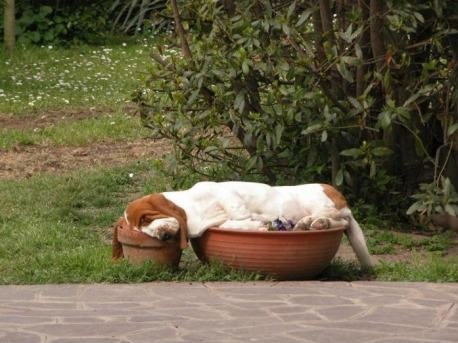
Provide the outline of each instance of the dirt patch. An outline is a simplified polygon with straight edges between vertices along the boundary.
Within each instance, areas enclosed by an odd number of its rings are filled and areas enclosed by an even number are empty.
[[[39,112],[32,114],[16,115],[0,113],[0,128],[25,130],[28,129],[52,127],[58,123],[72,122],[89,118],[98,118],[113,115],[114,111],[113,109],[106,107],[100,107],[82,108],[74,107],[76,108],[54,109],[47,110],[44,112]],[[125,113],[133,116],[136,111],[136,104],[126,104],[122,110]]]
[[[31,146],[19,147],[9,151],[4,152],[0,151],[0,178],[9,179],[20,179],[30,177],[38,173],[48,172],[55,173],[62,173],[80,169],[96,168],[102,166],[113,166],[122,165],[134,161],[149,158],[159,157],[171,151],[171,144],[166,140],[160,140],[142,139],[128,142],[97,143],[82,147],[67,147]]]
[[[23,146],[19,145],[8,151],[0,151],[0,178],[7,179],[20,179],[32,176],[38,173],[63,173],[79,169],[94,168],[104,166],[117,166],[141,159],[159,157],[171,150],[169,141],[163,140],[139,139],[134,141],[112,142],[99,142],[81,147],[66,146],[62,147],[46,146]],[[20,115],[22,116],[0,113],[0,128],[23,130],[50,127],[67,122],[72,122],[89,118],[98,118],[112,115],[115,111],[107,107],[93,107],[91,108],[76,108],[54,109],[39,113]],[[128,115],[134,116],[136,109],[135,104],[126,104],[122,110]]]

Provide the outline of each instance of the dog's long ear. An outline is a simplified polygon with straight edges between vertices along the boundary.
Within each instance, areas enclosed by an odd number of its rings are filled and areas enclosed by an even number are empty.
[[[121,217],[116,223],[113,228],[112,249],[112,259],[115,260],[119,259],[123,257],[123,253],[122,244],[119,242],[118,237],[118,229],[122,224],[124,220],[125,219]]]
[[[185,249],[188,245],[188,234],[187,223],[187,219],[185,211],[181,208],[175,205],[174,205],[176,209],[177,215],[173,216],[178,220],[179,224],[180,230],[180,247],[181,249]]]
[[[185,211],[174,203],[168,200],[164,195],[160,194],[153,194],[145,198],[150,205],[150,208],[153,209],[162,215],[173,217],[178,220],[180,231],[180,248],[185,249],[188,245],[188,238],[187,217]]]

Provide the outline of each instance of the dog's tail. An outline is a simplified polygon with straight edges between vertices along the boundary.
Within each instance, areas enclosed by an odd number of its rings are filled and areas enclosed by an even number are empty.
[[[119,242],[118,237],[118,229],[122,224],[122,222],[123,218],[120,218],[116,223],[113,228],[112,249],[112,259],[115,260],[119,259],[123,257],[123,251],[122,244]]]
[[[344,211],[344,215],[347,219],[349,224],[345,232],[346,235],[349,240],[352,247],[361,265],[364,267],[372,268],[374,265],[370,254],[367,247],[365,238],[361,228],[358,223],[353,216],[350,209],[346,208],[342,210]]]

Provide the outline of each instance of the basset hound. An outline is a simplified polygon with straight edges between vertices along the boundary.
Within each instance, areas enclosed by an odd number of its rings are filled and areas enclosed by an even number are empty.
[[[211,227],[233,228],[251,230],[256,230],[279,218],[286,218],[295,223],[294,230],[325,229],[329,227],[346,226],[345,232],[362,266],[369,267],[374,266],[362,231],[352,214],[343,195],[332,186],[324,184],[306,184],[294,186],[271,186],[260,183],[231,181],[233,182],[199,182],[188,190],[158,193],[145,196],[130,203],[125,210],[123,218],[132,229],[141,231],[151,236],[164,241],[179,238],[182,250],[186,247],[188,237],[197,237],[203,234],[205,230]],[[115,229],[113,240],[113,258],[122,257],[122,248],[117,239],[117,234]]]

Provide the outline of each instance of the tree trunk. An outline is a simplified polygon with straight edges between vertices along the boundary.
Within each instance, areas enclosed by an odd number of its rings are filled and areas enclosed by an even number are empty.
[[[15,0],[5,0],[4,9],[4,37],[5,51],[7,56],[11,56],[13,54],[15,46]]]
[[[385,52],[385,46],[382,34],[383,22],[383,2],[380,0],[370,0],[369,10],[370,16],[370,33],[371,45],[374,59],[375,59],[377,67],[379,69],[383,66],[384,60],[383,60]]]

